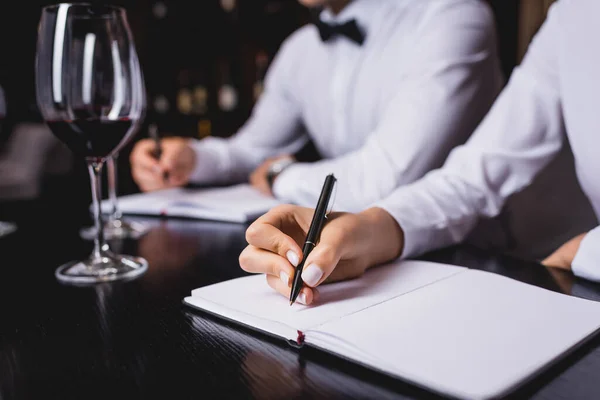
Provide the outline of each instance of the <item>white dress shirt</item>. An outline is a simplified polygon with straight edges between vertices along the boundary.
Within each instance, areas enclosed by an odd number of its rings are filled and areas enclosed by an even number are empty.
[[[324,160],[314,163],[295,163],[276,178],[273,190],[276,197],[286,202],[315,207],[326,175],[333,172],[338,179],[336,208],[355,212],[390,194],[399,186],[416,180],[432,169],[441,166],[452,148],[466,141],[486,113],[501,89],[503,81],[497,57],[494,18],[488,6],[480,0],[354,0],[336,16],[326,10],[319,16],[323,21],[342,23],[354,18],[367,37],[362,47],[341,35],[323,43],[315,26],[308,25],[298,30],[285,41],[269,69],[263,94],[246,124],[230,139],[211,137],[194,143],[198,162],[191,181],[204,184],[246,181],[250,173],[267,158],[296,152],[311,138]]]
[[[515,70],[509,83],[488,115],[468,142],[452,151],[444,167],[428,174],[420,181],[399,189],[378,204],[393,215],[405,232],[405,245],[403,257],[407,258],[461,241],[474,226],[479,216],[496,216],[507,197],[529,185],[536,174],[548,164],[561,148],[567,135],[573,150],[578,178],[596,213],[600,217],[600,180],[597,175],[600,171],[600,47],[596,44],[600,33],[600,3],[596,0],[561,0],[552,7],[547,20],[533,41],[522,64]],[[575,274],[586,279],[600,280],[600,227],[591,231],[583,241],[572,265]]]

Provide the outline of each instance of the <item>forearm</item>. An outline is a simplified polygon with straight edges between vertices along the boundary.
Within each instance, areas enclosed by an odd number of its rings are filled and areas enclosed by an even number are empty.
[[[193,145],[196,152],[197,164],[192,177],[193,182],[205,184],[221,183],[226,184],[246,181],[250,173],[267,158],[277,155],[295,152],[302,146],[305,140],[298,130],[301,113],[301,108],[294,91],[289,87],[295,66],[294,59],[297,52],[290,50],[290,42],[286,40],[269,68],[265,83],[265,90],[254,107],[252,114],[246,123],[230,138],[210,137],[200,141],[195,141]]]
[[[369,205],[393,191],[396,185],[390,160],[377,146],[368,145],[356,152],[334,159],[324,160],[314,163],[296,163],[287,168],[276,179],[273,188],[274,195],[282,201],[313,208],[318,200],[323,183],[327,175],[334,174],[338,182],[336,189],[334,207],[335,211],[357,212],[362,211]]]
[[[190,181],[197,184],[221,184],[232,183],[235,181],[234,164],[228,139],[210,137],[200,141],[196,140],[190,141],[190,145],[196,154],[196,165],[190,177]]]

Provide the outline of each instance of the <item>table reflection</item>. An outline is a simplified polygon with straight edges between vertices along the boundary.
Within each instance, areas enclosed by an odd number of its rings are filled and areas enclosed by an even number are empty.
[[[149,232],[137,241],[137,254],[149,261],[149,268],[142,281],[143,286],[158,289],[168,283],[182,280],[182,274],[193,275],[215,276],[213,272],[221,270],[232,270],[229,276],[235,277],[243,272],[238,266],[237,259],[244,245],[245,226],[238,224],[229,224],[183,220],[144,220],[144,223],[150,225]]]
[[[396,380],[390,380],[386,377],[358,366],[345,364],[348,368],[332,368],[331,364],[340,365],[339,358],[309,348],[298,350],[286,344],[283,340],[274,342],[265,340],[266,336],[256,332],[240,330],[227,324],[223,324],[216,319],[190,309],[184,313],[191,320],[197,339],[203,342],[212,341],[232,353],[242,355],[239,370],[240,377],[232,377],[232,380],[242,380],[247,385],[251,398],[262,399],[307,398],[359,398],[396,399],[418,398],[439,400],[438,396]],[[218,397],[223,394],[214,394]]]

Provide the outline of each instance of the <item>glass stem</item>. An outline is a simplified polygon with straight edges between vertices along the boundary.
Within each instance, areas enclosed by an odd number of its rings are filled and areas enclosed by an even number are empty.
[[[108,177],[109,195],[111,206],[111,215],[110,217],[111,221],[117,221],[121,219],[122,215],[120,211],[118,206],[117,193],[117,159],[118,155],[116,154],[109,158],[107,162],[108,172]]]
[[[102,218],[101,205],[102,198],[101,191],[101,182],[102,162],[92,162],[88,161],[88,167],[91,183],[93,206],[94,221],[96,230],[96,236],[94,240],[94,247],[92,255],[93,258],[97,259],[103,256],[105,247],[104,232],[104,226]]]

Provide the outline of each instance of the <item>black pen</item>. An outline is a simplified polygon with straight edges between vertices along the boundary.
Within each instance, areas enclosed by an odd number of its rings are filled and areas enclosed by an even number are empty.
[[[290,306],[295,302],[303,286],[303,282],[301,277],[305,261],[318,242],[320,235],[326,219],[327,210],[336,181],[336,179],[332,173],[326,177],[313,217],[303,248],[303,258],[301,263],[296,268],[293,281],[290,298]]]
[[[153,152],[153,156],[156,160],[160,160],[162,156],[162,147],[158,132],[158,128],[157,128],[156,124],[151,124],[149,127],[149,136],[154,140],[155,146]],[[165,182],[168,181],[169,175],[167,170],[163,174],[163,179]]]

